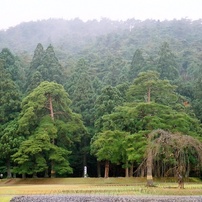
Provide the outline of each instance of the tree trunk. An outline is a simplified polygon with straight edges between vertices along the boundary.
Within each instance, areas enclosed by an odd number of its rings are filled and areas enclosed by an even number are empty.
[[[183,175],[178,174],[178,188],[180,189],[184,189],[184,180],[182,176]]]
[[[54,164],[53,160],[51,163],[51,178],[55,178]]]
[[[134,167],[133,162],[130,167],[129,176],[132,177],[133,177],[133,171]]]
[[[153,183],[152,168],[153,161],[152,150],[149,150],[147,158],[147,186],[154,186]]]
[[[97,161],[97,175],[100,179],[101,175],[101,168],[100,161]]]
[[[151,97],[151,87],[148,88],[147,97],[147,102],[150,103]]]
[[[54,122],[54,114],[52,102],[52,98],[50,94],[49,97],[49,103],[50,115],[53,122]],[[54,166],[54,162],[52,160],[51,165],[51,178],[54,178],[55,176]],[[54,146],[55,142],[55,141],[53,137],[52,139],[52,143]]]
[[[104,177],[107,178],[109,177],[109,161],[107,159],[105,162],[105,173]]]
[[[125,177],[129,177],[129,170],[128,165],[128,161],[126,161],[125,176]]]
[[[11,170],[10,165],[10,158],[7,158],[6,164],[7,170],[7,178],[12,178]]]
[[[159,160],[157,160],[156,167],[156,174],[158,178],[159,176],[160,178],[161,174],[160,168],[161,168]]]
[[[33,174],[33,178],[37,178],[37,173],[35,171]]]
[[[129,177],[129,168],[127,166],[125,169],[125,177]]]
[[[187,159],[187,163],[186,170],[185,177],[189,177],[190,169],[190,165],[188,157]]]
[[[48,174],[48,169],[46,169],[44,174],[44,178],[48,178],[49,177]]]
[[[52,102],[52,98],[50,94],[49,99],[49,103],[50,115],[53,122],[54,120],[54,114]]]
[[[141,168],[141,170],[140,177],[144,177],[145,175],[145,169],[143,165]]]

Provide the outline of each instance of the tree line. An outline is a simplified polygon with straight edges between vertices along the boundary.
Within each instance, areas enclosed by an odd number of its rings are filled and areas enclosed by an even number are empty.
[[[118,44],[120,39],[115,35],[108,36],[101,41],[100,52],[105,51],[102,55],[93,52],[99,43],[91,51],[87,48],[87,53],[82,53],[80,58],[67,58],[67,64],[61,63],[56,54],[54,48],[51,44],[45,49],[41,43],[37,45],[30,61],[25,61],[21,56],[16,56],[7,48],[3,48],[0,54],[0,70],[1,74],[0,85],[0,120],[1,124],[0,135],[0,171],[8,177],[54,177],[83,176],[83,169],[86,165],[88,169],[88,176],[92,177],[127,176],[147,176],[149,185],[153,184],[152,177],[174,176],[178,172],[185,176],[201,176],[201,108],[201,62],[199,53],[195,57],[186,50],[180,55],[172,51],[168,42],[163,42],[159,47],[157,53],[153,54],[139,48],[134,51],[130,60],[123,57],[124,49],[120,54]],[[114,42],[114,54],[103,46],[108,39]]]

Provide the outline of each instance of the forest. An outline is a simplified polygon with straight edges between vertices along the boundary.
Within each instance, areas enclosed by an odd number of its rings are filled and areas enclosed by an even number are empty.
[[[201,177],[202,149],[202,48],[202,20],[192,21],[187,19],[164,21],[147,20],[143,21],[132,19],[125,21],[114,21],[104,18],[99,21],[95,20],[84,22],[79,19],[70,20],[54,19],[23,23],[15,27],[0,31],[0,158],[0,171],[6,177],[85,177],[84,174],[88,177],[125,177],[136,176],[147,177],[147,184],[152,185],[154,177],[172,177],[179,173],[186,177]],[[84,166],[88,173],[84,173]]]

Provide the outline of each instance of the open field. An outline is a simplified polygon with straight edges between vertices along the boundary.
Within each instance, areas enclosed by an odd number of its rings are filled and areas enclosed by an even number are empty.
[[[190,179],[185,182],[185,189],[178,189],[175,179],[170,178],[158,179],[155,180],[155,187],[145,187],[146,182],[146,178],[110,178],[106,179],[102,178],[64,178],[42,179],[35,179],[32,178],[28,179],[12,179],[2,180],[0,183],[0,202],[8,202],[12,197],[20,195],[67,195],[76,194],[106,196],[147,196],[152,195],[171,196],[175,195],[186,196],[191,196],[202,195],[202,182],[197,179]]]

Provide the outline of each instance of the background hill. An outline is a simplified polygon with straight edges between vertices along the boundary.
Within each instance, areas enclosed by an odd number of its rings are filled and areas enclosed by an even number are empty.
[[[202,30],[202,20],[194,21],[187,19],[167,21],[159,21],[151,20],[141,21],[133,19],[130,19],[126,21],[113,21],[104,18],[100,21],[95,20],[84,22],[79,19],[70,20],[56,19],[43,20],[41,21],[23,23],[15,27],[13,27],[5,31],[0,31],[0,49],[7,47],[17,54],[26,52],[32,54],[37,44],[42,43],[45,47],[51,44],[55,47],[56,52],[60,59],[63,59],[67,56],[71,55],[79,57],[84,55],[91,50],[94,53],[98,53],[102,55],[106,48],[108,52],[116,53],[127,59],[132,59],[132,56],[137,48],[145,49],[147,53],[155,54],[158,50],[159,47],[162,42],[167,41],[170,45],[171,49],[178,53],[190,51],[193,52],[201,52],[202,38],[201,40]]]

